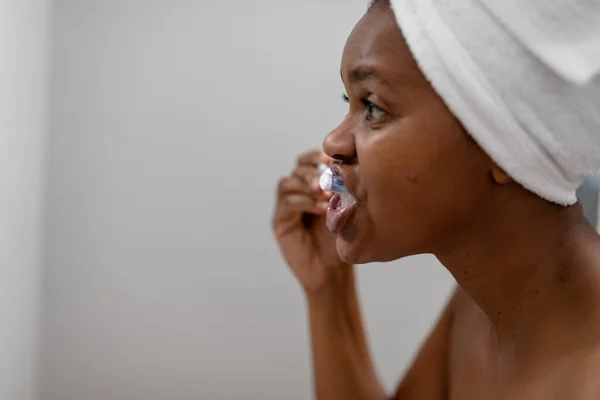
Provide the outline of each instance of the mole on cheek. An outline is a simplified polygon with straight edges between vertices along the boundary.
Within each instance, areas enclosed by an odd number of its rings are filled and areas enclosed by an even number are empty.
[[[408,181],[415,184],[418,183],[419,179],[418,174],[413,172],[409,172],[405,174],[405,175]]]

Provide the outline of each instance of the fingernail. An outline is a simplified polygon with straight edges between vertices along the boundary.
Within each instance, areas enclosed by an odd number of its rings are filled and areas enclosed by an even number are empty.
[[[329,204],[325,203],[320,202],[316,204],[315,205],[313,212],[316,214],[321,214],[327,211],[328,205]]]
[[[311,184],[311,188],[316,191],[321,191],[320,184],[318,179],[314,179]]]

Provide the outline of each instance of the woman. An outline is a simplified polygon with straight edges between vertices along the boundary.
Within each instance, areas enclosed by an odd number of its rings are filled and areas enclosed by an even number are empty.
[[[495,29],[501,35],[502,10],[475,11],[460,25],[464,14],[452,9],[463,3],[476,7],[476,0],[437,3],[430,0],[397,0],[376,2],[353,30],[344,49],[341,70],[350,111],[344,120],[323,142],[326,155],[316,151],[301,156],[293,173],[280,181],[273,229],[285,258],[307,294],[317,399],[389,399],[379,382],[366,344],[354,280],[354,264],[389,261],[416,254],[433,253],[456,279],[458,287],[392,398],[397,399],[514,399],[599,399],[600,389],[600,238],[586,223],[580,206],[575,201],[575,190],[585,173],[600,167],[596,153],[577,154],[598,145],[598,141],[577,147],[575,140],[591,137],[585,129],[599,103],[577,108],[569,138],[558,129],[573,102],[565,97],[564,115],[554,115],[545,106],[556,92],[540,99],[527,93],[527,88],[561,85],[571,77],[594,96],[599,87],[583,83],[582,73],[557,67],[556,77],[542,83],[511,74],[513,65],[526,71],[533,62],[512,36],[499,36],[495,54],[512,57],[496,77],[493,63],[485,69],[485,57],[477,58],[477,48],[469,46]],[[355,200],[341,207],[338,199],[318,189],[316,167],[331,160]],[[435,40],[440,24],[421,20],[435,6],[458,40],[481,68],[460,61],[463,49],[455,49],[446,31],[432,49],[451,52],[434,61],[421,38]],[[557,135],[549,139],[535,115],[542,115]],[[551,145],[563,138],[573,151],[565,152]],[[476,36],[464,35],[472,22],[480,30]],[[498,93],[507,103],[486,102]],[[428,36],[418,37],[416,31],[429,26]],[[474,73],[452,82],[462,70]],[[452,62],[445,70],[433,62]],[[514,117],[520,124],[503,125]],[[571,94],[561,89],[557,98]],[[553,73],[549,67],[541,75]]]

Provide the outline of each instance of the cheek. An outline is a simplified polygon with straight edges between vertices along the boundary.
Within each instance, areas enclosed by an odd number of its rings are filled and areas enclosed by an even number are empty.
[[[366,157],[367,148],[364,153],[365,157],[360,158],[360,177],[365,196],[368,213],[375,235],[382,245],[393,244],[408,230],[418,235],[419,221],[423,221],[420,208],[423,198],[430,190],[427,186],[428,166],[421,160],[409,157],[410,152],[406,152],[396,143],[381,140],[378,144],[385,150],[377,151],[377,157]]]
[[[369,187],[368,207],[370,215],[377,230],[386,235],[394,235],[408,230],[415,233],[422,229],[422,224],[427,222],[428,218],[431,214],[428,211],[428,202],[435,196],[434,189],[420,181],[420,175],[416,172],[412,173],[399,173],[388,177],[384,183],[374,181]]]
[[[477,157],[476,150],[457,124],[450,122],[433,124],[430,120],[420,124],[415,120],[411,122],[403,123],[384,131],[373,132],[365,138],[358,138],[357,145],[360,167],[360,175],[367,199],[369,213],[376,230],[385,235],[401,234],[409,231],[416,236],[422,236],[434,226],[439,230],[444,222],[449,220],[456,209],[457,202],[461,202],[461,191],[469,192],[469,185],[480,166],[481,157]]]
[[[405,204],[412,198],[431,190],[430,186],[434,186],[452,166],[451,160],[456,152],[452,141],[441,140],[432,133],[415,123],[397,123],[384,130],[371,132],[357,137],[356,144],[360,170],[360,177],[370,201],[374,203],[389,204]]]

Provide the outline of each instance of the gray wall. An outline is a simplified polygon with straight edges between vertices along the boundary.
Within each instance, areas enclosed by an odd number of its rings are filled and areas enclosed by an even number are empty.
[[[41,391],[43,400],[308,399],[312,393],[304,299],[272,239],[270,224],[276,179],[289,171],[298,152],[321,145],[323,137],[345,115],[346,105],[341,101],[340,58],[345,38],[366,7],[367,0],[248,1],[148,0],[56,0],[51,135],[49,146],[46,245],[47,273],[45,277]],[[420,257],[393,264],[364,266],[360,270],[360,287],[374,352],[386,385],[391,389],[430,326],[450,288],[450,277],[432,258]]]
[[[598,227],[598,212],[600,193],[600,170],[597,173],[584,181],[577,191],[577,196],[583,208],[586,219],[591,226]]]
[[[42,152],[46,122],[46,107],[48,2],[44,0],[0,0],[0,321],[0,400],[30,400],[36,398],[38,333],[39,286],[41,266],[42,181]]]

